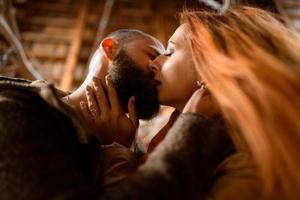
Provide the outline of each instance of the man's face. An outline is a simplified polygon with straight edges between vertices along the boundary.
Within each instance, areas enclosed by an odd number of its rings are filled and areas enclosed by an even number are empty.
[[[117,92],[122,106],[125,111],[127,111],[127,107],[128,101],[131,96],[135,96],[135,105],[138,117],[138,118],[143,119],[149,119],[153,117],[159,110],[159,105],[157,87],[157,83],[154,78],[154,73],[150,68],[150,64],[152,61],[154,59],[164,51],[162,44],[157,40],[153,38],[149,37],[145,37],[130,42],[124,49],[120,50],[109,67],[109,71],[108,74]]]

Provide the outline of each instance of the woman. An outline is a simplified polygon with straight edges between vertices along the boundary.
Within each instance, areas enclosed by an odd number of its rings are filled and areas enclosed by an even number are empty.
[[[241,146],[246,146],[256,163],[264,187],[262,192],[264,199],[298,199],[300,195],[300,179],[298,172],[300,165],[300,158],[298,154],[300,150],[300,127],[298,122],[300,118],[300,67],[300,44],[299,35],[287,29],[270,14],[259,9],[247,7],[234,8],[223,14],[214,14],[206,12],[187,12],[182,14],[183,24],[179,29],[183,29],[181,37],[189,43],[192,59],[199,76],[206,84],[212,96],[216,101],[230,129],[230,134],[237,148]],[[171,39],[166,56],[173,56],[177,53]],[[186,67],[186,62],[181,65]],[[173,58],[161,58],[171,60]]]
[[[300,151],[300,126],[299,122],[300,116],[300,55],[300,42],[299,35],[287,29],[278,21],[268,13],[259,9],[246,7],[239,7],[231,10],[222,15],[202,12],[198,13],[183,13],[183,19],[187,29],[193,59],[198,73],[206,84],[217,103],[230,129],[231,138],[240,138],[240,141],[236,140],[236,147],[244,143],[251,154],[258,168],[263,185],[263,194],[265,199],[298,199],[300,195],[300,179],[298,172],[300,165],[300,159],[298,155]]]
[[[300,166],[300,158],[298,154],[300,150],[300,126],[298,122],[300,118],[300,78],[299,35],[287,29],[268,12],[256,8],[246,7],[235,7],[222,14],[207,12],[182,12],[182,24],[170,39],[166,54],[158,57],[151,66],[156,75],[156,80],[160,81],[159,96],[161,103],[173,106],[183,113],[175,123],[165,139],[151,155],[144,165],[140,166],[138,170],[122,184],[115,188],[116,192],[108,194],[109,198],[120,199],[129,197],[132,199],[256,199],[260,197],[264,199],[300,199],[300,178],[297,173]],[[230,149],[230,144],[226,143],[224,132],[229,135],[235,146],[236,154],[231,151],[225,152]],[[229,130],[224,131],[218,120],[211,120],[221,114]],[[206,85],[197,90],[197,84],[200,80]],[[237,159],[235,155],[241,152],[243,156]],[[243,165],[236,167],[236,159]],[[206,86],[211,95],[205,95]],[[188,98],[196,91],[186,105]],[[248,154],[250,162],[245,162]],[[253,160],[255,167],[250,166]],[[253,175],[257,172],[258,179]]]

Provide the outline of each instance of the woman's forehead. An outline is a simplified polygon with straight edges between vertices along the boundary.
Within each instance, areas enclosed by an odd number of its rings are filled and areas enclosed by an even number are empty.
[[[180,42],[184,40],[184,35],[186,34],[184,34],[186,29],[186,25],[184,24],[182,25],[180,25],[176,30],[169,40],[169,42]]]

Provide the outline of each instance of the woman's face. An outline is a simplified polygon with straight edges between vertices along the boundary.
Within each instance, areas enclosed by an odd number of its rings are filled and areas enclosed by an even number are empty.
[[[159,98],[160,104],[176,107],[180,112],[188,100],[193,93],[197,88],[197,77],[198,77],[191,58],[191,54],[185,36],[185,25],[180,25],[169,40],[167,49],[164,54],[159,56],[154,60],[152,65],[152,69],[155,73],[155,79],[161,83],[158,87]]]

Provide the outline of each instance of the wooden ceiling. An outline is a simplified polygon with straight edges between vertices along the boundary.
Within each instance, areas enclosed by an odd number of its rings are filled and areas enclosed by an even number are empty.
[[[119,0],[13,0],[14,4],[17,22],[20,34],[16,33],[22,44],[29,59],[34,67],[42,76],[46,81],[53,81],[56,86],[66,90],[73,90],[79,86],[85,78],[89,59],[94,49],[99,43],[104,36],[115,30],[122,28],[136,28],[148,33],[156,37],[166,45],[168,39],[179,24],[177,18],[177,14],[184,6],[188,7],[203,6],[203,1],[210,2],[206,0]],[[300,28],[299,0],[287,0],[283,1],[277,0],[231,0],[231,2],[241,3],[242,2],[253,3],[261,7],[278,12],[285,18],[288,24],[292,27]],[[0,44],[0,54],[3,49],[10,53],[7,46]],[[0,0],[5,2],[11,0]]]
[[[107,22],[107,26],[103,29],[101,22],[103,12],[107,6],[106,1],[94,0],[54,0],[50,1],[40,0],[29,0],[22,4],[17,4],[17,20],[21,34],[21,40],[28,55],[33,64],[36,68],[46,80],[52,80],[58,86],[67,90],[76,88],[83,80],[86,74],[88,61],[93,49],[104,36],[113,31],[122,28],[136,28],[148,33],[158,38],[165,44],[178,25],[176,14],[184,4],[180,0],[158,1],[138,0],[140,1],[124,0],[114,0]],[[99,34],[99,23],[101,29]]]

